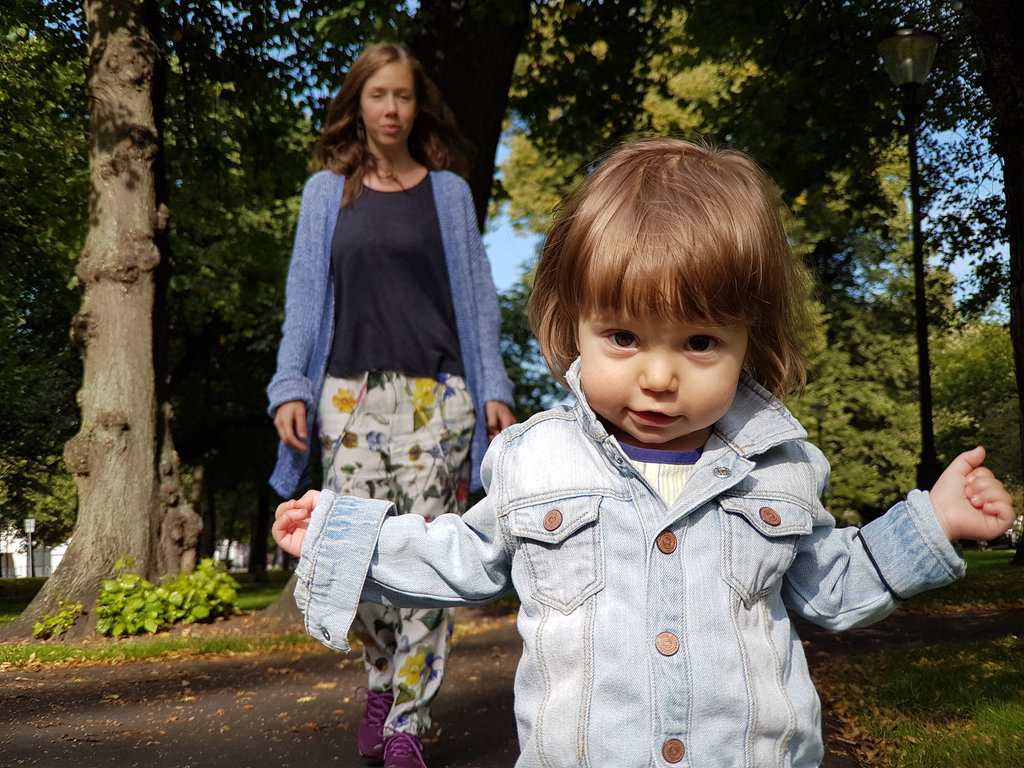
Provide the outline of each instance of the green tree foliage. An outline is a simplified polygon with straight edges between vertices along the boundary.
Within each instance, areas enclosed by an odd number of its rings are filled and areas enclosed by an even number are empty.
[[[614,38],[616,87],[592,101],[560,93],[570,77],[585,77],[575,68],[607,54],[605,30],[597,20],[576,18],[581,3],[552,3],[535,12],[534,39],[517,66],[508,159],[502,168],[502,193],[495,205],[525,229],[544,231],[558,199],[597,151],[618,140],[649,131],[705,136],[750,152],[776,179],[793,212],[793,244],[817,276],[822,307],[820,348],[815,351],[808,391],[788,403],[816,439],[817,426],[810,404],[828,403],[822,430],[825,453],[834,463],[829,505],[849,519],[871,519],[914,485],[920,438],[909,243],[909,211],[906,199],[907,157],[899,131],[898,100],[879,65],[876,43],[893,30],[897,4],[888,2],[876,16],[861,2],[837,7],[803,3],[753,4],[696,0],[670,11],[654,6],[632,8],[626,36]],[[952,302],[952,277],[939,268],[930,273],[927,286],[933,339],[956,333],[962,320]],[[950,83],[934,109],[940,113],[968,91],[968,84],[943,73],[939,78]],[[931,168],[962,146],[929,142],[926,156]],[[617,86],[641,94],[631,107],[612,117]],[[940,442],[941,458],[948,460],[959,450],[952,441]],[[941,399],[936,408],[960,408],[958,401]],[[958,178],[979,170],[968,166]],[[972,158],[984,148],[972,144]],[[539,105],[558,104],[544,113]]]
[[[1008,484],[1019,488],[1024,482],[1021,471],[1019,431],[1012,428],[1020,419],[1013,365],[1013,352],[1009,329],[1000,323],[978,320],[937,339],[934,357],[935,367],[934,390],[937,401],[943,406],[936,414],[936,442],[938,450],[949,456],[978,444],[985,446],[988,453],[987,463],[996,475]]]
[[[594,158],[622,139],[652,131],[706,136],[750,152],[777,180],[793,212],[792,241],[819,279],[821,316],[811,381],[804,396],[789,403],[817,439],[811,403],[829,403],[821,433],[834,470],[829,500],[835,510],[870,517],[912,485],[918,434],[905,196],[906,158],[896,95],[878,63],[876,43],[903,22],[937,29],[943,39],[925,106],[922,151],[929,250],[945,263],[963,257],[977,266],[975,299],[954,309],[948,274],[936,270],[928,282],[933,324],[937,437],[941,458],[949,459],[975,431],[993,447],[994,460],[1016,450],[996,433],[1018,411],[1000,394],[1007,378],[1000,367],[981,399],[963,382],[977,376],[974,349],[998,349],[994,330],[977,319],[1008,284],[1004,253],[998,249],[1005,212],[987,136],[992,117],[970,21],[981,2],[965,1],[966,13],[944,0],[858,0],[839,4],[697,0],[682,2],[472,0],[466,3],[348,0],[206,3],[159,0],[161,43],[170,65],[163,114],[173,274],[168,299],[174,439],[213,535],[242,538],[264,491],[275,443],[263,390],[273,370],[286,269],[299,192],[326,102],[361,46],[378,39],[409,40],[439,82],[457,90],[468,111],[502,112],[500,64],[459,65],[471,48],[458,42],[470,23],[481,40],[514,44],[527,8],[530,26],[508,89],[509,158],[494,186],[496,206],[523,228],[544,232],[558,198]],[[0,236],[0,325],[10,342],[0,345],[0,522],[37,516],[41,539],[57,542],[70,528],[75,492],[59,461],[62,444],[78,426],[74,392],[82,375],[76,353],[67,344],[67,330],[78,303],[71,271],[84,237],[87,191],[83,25],[78,4],[64,0],[10,0],[0,18]],[[504,348],[524,417],[558,397],[523,318],[530,279],[503,295]]]
[[[530,329],[526,314],[526,307],[532,287],[532,270],[524,272],[519,283],[500,294],[499,298],[502,320],[501,346],[507,372],[514,385],[515,413],[518,420],[523,421],[533,414],[552,406],[565,395],[545,365],[536,339]]]
[[[284,281],[302,182],[307,173],[313,134],[307,114],[295,98],[278,58],[287,30],[261,15],[262,4],[239,4],[234,7],[167,2],[163,7],[163,33],[171,57],[165,112],[165,134],[174,273],[169,291],[171,395],[175,408],[174,432],[179,455],[189,469],[201,468],[202,481],[191,484],[206,524],[203,554],[212,555],[214,537],[238,538],[239,533],[219,524],[217,510],[247,521],[265,504],[260,493],[272,466],[276,441],[266,413],[265,387],[273,371],[283,309]],[[233,515],[230,500],[244,511]]]
[[[26,517],[37,519],[37,540],[54,545],[66,539],[74,522],[75,490],[60,460],[64,442],[75,432],[79,417],[73,397],[82,376],[78,354],[69,343],[68,330],[79,299],[73,288],[73,267],[84,236],[88,189],[84,75],[81,49],[69,43],[64,31],[44,25],[33,31],[21,24],[16,7],[0,21],[0,145],[0,289],[0,411],[0,525],[20,523]]]

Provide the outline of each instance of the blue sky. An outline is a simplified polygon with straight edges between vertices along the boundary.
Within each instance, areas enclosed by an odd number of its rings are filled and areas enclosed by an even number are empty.
[[[498,291],[508,290],[519,279],[522,265],[532,262],[535,257],[537,248],[542,241],[541,236],[533,234],[522,235],[515,232],[504,216],[490,222],[483,239],[491,265],[493,278]]]

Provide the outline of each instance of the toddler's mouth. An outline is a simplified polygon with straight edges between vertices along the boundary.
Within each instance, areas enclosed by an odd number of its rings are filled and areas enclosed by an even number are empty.
[[[664,414],[659,412],[651,411],[631,411],[633,419],[639,424],[650,426],[665,426],[674,422],[678,417]]]

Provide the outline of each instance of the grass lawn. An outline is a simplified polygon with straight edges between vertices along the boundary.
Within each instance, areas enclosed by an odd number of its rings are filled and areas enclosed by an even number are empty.
[[[99,639],[93,644],[70,645],[58,642],[0,644],[0,668],[38,664],[71,664],[89,662],[113,662],[157,657],[276,650],[312,642],[306,635],[285,634],[268,637],[170,637],[160,633],[155,636],[128,637],[116,641]],[[256,582],[248,573],[231,573],[232,577],[239,583],[237,606],[242,613],[262,610],[275,600],[287,582],[289,574],[272,569],[266,582]],[[45,577],[16,579],[0,579],[0,626],[13,622],[47,581]]]
[[[941,589],[923,593],[912,598],[901,606],[900,611],[930,613],[994,611],[1003,609],[1024,607],[1024,567],[1010,567],[1014,553],[1012,549],[982,550],[966,550],[963,554],[967,564],[967,572],[965,578]]]
[[[818,686],[827,689],[834,711],[843,723],[843,735],[860,746],[861,763],[876,768],[1020,768],[1024,749],[1024,678],[1024,637],[1012,636],[989,642],[937,645],[906,650],[893,650],[860,656],[838,656],[831,658]]]
[[[289,574],[276,570],[270,570],[267,582],[256,582],[249,573],[233,573],[229,574],[239,583],[237,606],[243,612],[262,610],[276,599],[287,581]],[[45,577],[19,579],[7,578],[0,579],[0,627],[13,622],[20,614],[46,582]]]
[[[830,656],[815,681],[827,697],[843,725],[843,735],[858,746],[861,764],[875,768],[1019,768],[1024,750],[1024,633],[986,642],[941,644],[852,656]],[[926,612],[989,611],[1024,607],[1024,568],[1009,567],[1012,551],[999,550],[983,552],[967,551],[968,575],[958,584],[909,600],[904,610]]]
[[[0,626],[11,623],[17,618],[47,580],[44,576],[33,578],[0,578]]]

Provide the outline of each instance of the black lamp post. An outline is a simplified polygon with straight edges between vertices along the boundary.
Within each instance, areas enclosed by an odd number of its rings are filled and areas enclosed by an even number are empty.
[[[824,452],[822,425],[824,418],[828,408],[828,404],[824,402],[816,402],[810,406],[817,422],[817,428],[818,448]]]
[[[905,28],[880,43],[878,47],[889,77],[902,93],[902,111],[908,135],[908,151],[910,167],[910,189],[912,212],[913,258],[915,290],[915,308],[918,356],[921,434],[921,458],[917,468],[917,486],[929,490],[940,474],[941,468],[936,458],[933,429],[930,366],[928,346],[928,329],[919,191],[919,175],[917,155],[917,124],[920,112],[918,97],[932,64],[939,40],[934,34],[914,28]]]

